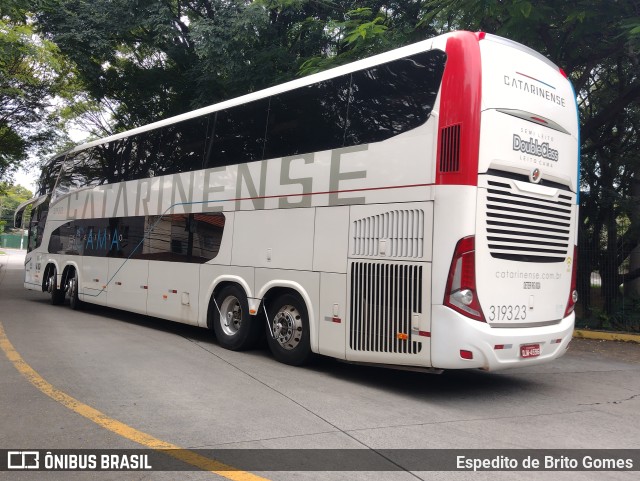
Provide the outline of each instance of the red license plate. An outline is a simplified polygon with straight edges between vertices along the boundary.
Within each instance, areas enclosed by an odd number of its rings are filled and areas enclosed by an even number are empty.
[[[537,357],[539,356],[541,352],[540,348],[540,344],[531,344],[527,345],[524,345],[520,346],[520,351],[522,359],[523,358],[530,358]]]

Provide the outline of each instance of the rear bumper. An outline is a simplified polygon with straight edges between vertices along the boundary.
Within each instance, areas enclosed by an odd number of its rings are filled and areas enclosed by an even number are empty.
[[[558,323],[553,325],[538,327],[509,328],[491,327],[486,323],[469,319],[442,305],[435,305],[432,312],[431,347],[432,367],[446,369],[480,368],[488,370],[499,370],[536,365],[557,359],[565,353],[573,334],[575,317],[573,313]],[[520,345],[540,344],[540,355],[534,358],[521,358],[520,353]],[[473,359],[463,359],[460,354],[461,350],[469,351],[473,354]],[[504,346],[497,350],[495,346]]]

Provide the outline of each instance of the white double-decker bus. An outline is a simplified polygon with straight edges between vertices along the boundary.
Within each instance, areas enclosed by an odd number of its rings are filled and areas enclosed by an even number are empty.
[[[94,303],[212,329],[222,347],[235,350],[252,348],[264,335],[276,360],[301,365],[315,353],[347,361],[417,369],[483,368],[491,370],[536,364],[562,356],[570,341],[574,327],[579,155],[578,118],[573,88],[561,69],[535,51],[506,39],[482,33],[455,32],[86,144],[53,158],[44,168],[33,204],[24,287],[49,292],[53,304]]]

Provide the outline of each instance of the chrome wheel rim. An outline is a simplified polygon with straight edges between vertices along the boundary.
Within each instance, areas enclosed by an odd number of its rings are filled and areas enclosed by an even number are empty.
[[[240,328],[242,323],[242,308],[239,300],[234,296],[229,296],[225,298],[220,307],[220,324],[223,331],[226,335],[231,336],[236,335]]]
[[[286,305],[281,307],[272,320],[272,328],[273,338],[278,342],[280,346],[286,350],[293,350],[298,346],[302,338],[303,330],[302,317],[299,311],[293,305]]]
[[[48,293],[52,293],[54,289],[55,281],[55,273],[48,278],[47,285],[47,291]]]

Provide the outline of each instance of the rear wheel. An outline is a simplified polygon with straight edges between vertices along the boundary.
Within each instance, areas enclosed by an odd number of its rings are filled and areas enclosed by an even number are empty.
[[[249,349],[255,346],[260,336],[261,332],[257,318],[252,318],[249,314],[248,302],[245,293],[239,286],[230,285],[223,288],[215,297],[215,302],[210,306],[214,331],[221,346],[234,351]]]
[[[67,291],[70,300],[69,304],[72,310],[76,310],[80,309],[83,303],[79,299],[79,280],[77,272],[76,273],[75,269],[68,279],[67,284]]]
[[[267,339],[270,349],[277,361],[287,364],[298,366],[307,363],[312,357],[310,342],[310,333],[307,309],[299,297],[291,294],[283,294],[269,305]]]
[[[47,291],[50,295],[50,301],[52,305],[60,305],[64,303],[65,297],[65,293],[63,289],[58,289],[57,282],[57,272],[55,267],[51,267],[48,273],[48,276],[46,280],[46,285]]]

